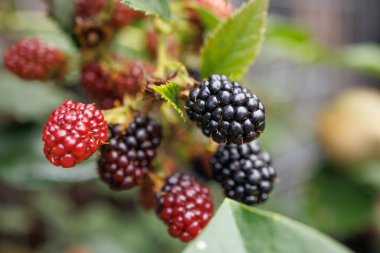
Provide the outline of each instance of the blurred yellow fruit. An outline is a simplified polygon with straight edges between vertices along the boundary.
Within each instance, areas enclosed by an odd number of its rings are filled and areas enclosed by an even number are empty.
[[[376,158],[380,157],[380,92],[373,89],[357,88],[345,91],[337,96],[326,109],[322,113],[319,121],[318,132],[322,145],[328,154],[333,158],[344,163],[357,163],[365,161],[372,158]]]

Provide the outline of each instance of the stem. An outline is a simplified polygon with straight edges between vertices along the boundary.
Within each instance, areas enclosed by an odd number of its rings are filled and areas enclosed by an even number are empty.
[[[167,53],[166,36],[162,33],[160,32],[158,35],[158,43],[157,62],[157,69],[155,74],[159,77],[162,78],[166,77],[165,76],[165,70],[167,63],[168,56]]]

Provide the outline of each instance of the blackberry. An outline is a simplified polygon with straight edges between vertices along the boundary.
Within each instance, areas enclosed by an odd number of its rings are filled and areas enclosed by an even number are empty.
[[[265,127],[265,110],[263,105],[257,96],[253,94],[247,89],[243,87],[237,82],[230,81],[225,75],[211,75],[208,79],[202,82],[200,86],[192,89],[190,93],[189,98],[186,103],[188,116],[192,120],[196,122],[206,136],[211,136],[213,140],[219,143],[228,143],[241,144],[252,141],[261,135]]]
[[[125,130],[119,125],[115,124],[109,126],[110,136],[108,140],[108,144],[103,145],[100,150],[101,155],[98,161],[98,171],[101,179],[109,185],[111,189],[118,190],[129,189],[143,182],[149,169],[151,162],[156,155],[157,149],[161,141],[161,126],[148,117],[144,116],[138,115],[132,123]]]
[[[192,177],[177,172],[167,178],[165,185],[162,188],[161,192],[157,193],[157,214],[168,226],[169,233],[174,237],[177,237],[183,241],[187,242],[195,238],[207,224],[213,215],[213,205],[209,189],[195,181],[196,180]]]
[[[233,144],[223,145],[220,146],[211,160],[211,164],[213,172],[214,179],[222,184],[225,191],[225,195],[230,198],[249,205],[255,204],[266,201],[270,192],[272,191],[274,183],[277,177],[274,169],[271,165],[271,159],[268,153],[262,151],[257,141],[254,141],[249,143],[240,145]]]

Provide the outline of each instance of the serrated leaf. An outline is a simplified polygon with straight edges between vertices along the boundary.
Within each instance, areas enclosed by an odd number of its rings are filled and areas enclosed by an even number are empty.
[[[243,253],[253,252],[266,253],[319,253],[323,252],[330,253],[350,253],[351,251],[319,232],[309,227],[278,214],[248,207],[231,200],[225,200],[210,223],[206,228],[204,232],[185,249],[183,253],[197,253],[201,252],[214,253],[226,252]]]
[[[231,76],[237,79],[241,78],[255,59],[261,46],[262,41],[264,37],[267,16],[268,0],[251,0],[245,4],[232,16],[226,21],[220,24],[211,34],[207,39],[201,51],[201,72],[204,77],[212,74],[223,74]]]
[[[133,9],[137,10],[142,11],[149,15],[157,15],[162,17],[168,19],[170,18],[171,14],[168,1],[166,0],[123,0],[122,2],[124,3]]]
[[[185,123],[186,121],[183,111],[179,108],[177,96],[179,91],[179,85],[173,82],[169,82],[163,85],[153,85],[152,88],[154,91],[161,95],[161,97],[167,101],[178,113],[181,118]]]

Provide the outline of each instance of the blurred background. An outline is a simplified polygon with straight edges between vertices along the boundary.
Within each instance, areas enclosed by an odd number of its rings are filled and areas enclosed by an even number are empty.
[[[280,181],[268,203],[259,207],[280,213],[302,222],[330,235],[360,253],[371,253],[380,252],[380,27],[380,0],[271,0],[267,36],[261,54],[243,82],[262,98],[267,110],[267,126],[265,135],[260,139],[262,146],[271,152]],[[159,248],[161,252],[179,252],[186,246],[167,235],[166,228],[153,214],[140,208],[137,190],[115,194],[97,180],[94,159],[73,170],[53,168],[43,157],[40,138],[40,130],[50,111],[67,98],[76,96],[73,90],[37,82],[25,82],[0,68],[0,252],[28,253],[33,252],[51,253],[152,252]],[[70,41],[46,15],[46,4],[41,0],[1,0],[0,5],[0,53],[15,40],[28,35],[36,35],[50,41],[71,52],[75,52],[75,48]],[[218,206],[222,199],[222,190],[210,183]],[[233,1],[236,7],[244,1]],[[72,81],[77,78],[73,72]]]

